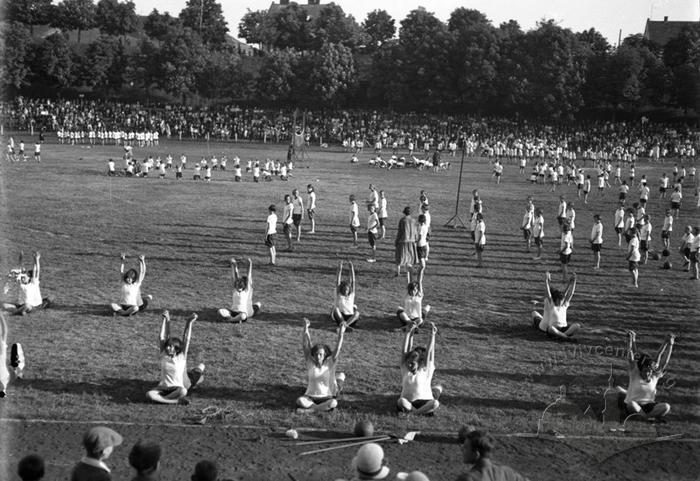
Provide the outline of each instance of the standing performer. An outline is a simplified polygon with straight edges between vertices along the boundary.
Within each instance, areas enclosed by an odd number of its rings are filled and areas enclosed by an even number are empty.
[[[628,251],[626,259],[628,262],[628,268],[631,274],[634,287],[638,287],[638,265],[641,259],[639,232],[636,227],[632,227],[629,232],[629,236]]]
[[[387,207],[387,200],[384,191],[380,189],[379,194],[379,207],[378,214],[379,222],[381,229],[381,239],[385,239],[386,235],[386,220],[388,216]]]
[[[342,387],[345,377],[344,373],[335,373],[343,341],[344,334],[347,327],[345,323],[340,323],[338,330],[338,337],[334,351],[327,345],[316,344],[312,345],[309,331],[310,321],[304,317],[304,328],[302,342],[308,377],[308,384],[304,395],[295,400],[298,407],[297,412],[329,411],[335,409],[338,404],[337,397]]]
[[[664,375],[671,356],[675,338],[674,334],[669,334],[658,352],[655,360],[646,354],[638,354],[636,350],[636,335],[635,331],[628,331],[628,362],[629,382],[627,390],[617,388],[620,392],[626,395],[624,400],[627,416],[637,414],[646,419],[654,419],[658,421],[668,414],[671,406],[667,403],[655,403],[657,382]],[[664,362],[662,364],[662,355],[666,355]]]
[[[435,324],[431,322],[431,340],[427,349],[421,346],[413,349],[413,337],[417,327],[414,323],[407,331],[402,348],[401,361],[402,389],[400,397],[397,402],[397,408],[398,412],[431,415],[440,405],[438,399],[442,391],[441,385],[436,385],[434,389],[431,387],[432,379],[435,369],[435,341],[437,330]]]
[[[350,228],[353,238],[353,248],[358,246],[357,240],[358,238],[357,231],[360,226],[359,213],[359,208],[356,202],[354,193],[349,196],[349,200],[351,205],[350,220],[349,224]]]
[[[376,243],[378,231],[379,224],[379,220],[376,212],[376,208],[374,204],[368,204],[368,212],[369,212],[367,224],[367,233],[368,241],[370,248],[370,256],[367,260],[367,262],[372,263],[376,262]]]
[[[410,268],[418,262],[416,243],[418,235],[418,229],[415,221],[411,216],[411,208],[407,205],[403,211],[404,217],[400,219],[395,243],[396,278],[400,275],[401,267],[405,266],[407,270],[408,281],[410,282]]]
[[[525,207],[525,212],[521,224],[521,228],[526,245],[526,252],[530,252],[534,214],[533,210],[530,204]]]
[[[190,404],[186,397],[189,391],[198,385],[203,379],[204,364],[199,364],[193,371],[186,372],[187,358],[191,337],[192,325],[198,316],[194,312],[186,323],[182,339],[170,336],[170,319],[169,312],[165,309],[159,336],[161,377],[159,385],[146,393],[147,398],[154,402],[165,404]]]
[[[276,206],[272,203],[268,208],[268,216],[266,220],[265,240],[265,244],[269,251],[270,260],[269,264],[273,266],[276,265],[276,254],[275,239],[277,219],[276,210]]]
[[[547,270],[545,279],[546,293],[544,301],[544,309],[543,314],[533,310],[533,327],[548,334],[560,340],[569,341],[573,341],[573,336],[582,326],[578,323],[574,323],[569,326],[567,322],[567,311],[574,293],[577,279],[575,273],[570,279],[566,289],[563,293],[556,289],[550,288],[551,278],[551,274]]]
[[[248,319],[253,317],[258,314],[261,308],[261,303],[252,301],[253,293],[252,268],[252,260],[248,257],[248,271],[246,276],[240,276],[236,260],[231,257],[230,262],[232,270],[232,276],[234,288],[232,296],[231,309],[222,308],[217,311],[223,319],[230,322],[237,323],[245,322]]]
[[[603,226],[601,220],[600,215],[594,215],[594,223],[592,228],[590,237],[591,247],[594,254],[594,258],[595,262],[594,269],[600,269],[600,263],[601,251],[603,240],[602,233],[603,235]]]
[[[480,268],[483,267],[482,260],[482,254],[485,247],[486,242],[485,229],[486,231],[485,223],[483,219],[483,214],[480,213],[476,214],[475,237],[474,241],[478,264],[476,266]]]
[[[124,316],[130,316],[146,309],[149,301],[153,297],[149,295],[142,297],[141,292],[141,288],[146,272],[145,255],[139,255],[139,273],[134,269],[130,269],[124,274],[124,266],[126,255],[122,252],[121,257],[120,273],[123,277],[123,281],[121,289],[121,295],[119,303],[112,303],[111,307],[114,313]]]
[[[33,270],[25,271],[22,265],[22,254],[20,254],[19,263],[19,268],[11,272],[18,284],[19,289],[18,294],[18,299],[16,304],[8,303],[3,303],[3,309],[4,309],[15,315],[27,315],[35,309],[50,307],[52,302],[50,298],[42,298],[40,288],[40,254],[37,250],[34,254]]]
[[[359,318],[359,313],[355,304],[355,274],[353,262],[349,262],[350,277],[349,281],[342,280],[343,262],[342,260],[339,265],[336,283],[335,294],[333,308],[331,312],[331,319],[335,321],[338,325],[345,323],[349,327],[354,326]]]
[[[299,193],[298,189],[294,189],[292,193],[293,197],[292,201],[293,207],[292,219],[296,230],[296,241],[300,243],[301,229],[301,222],[304,216],[304,205],[303,200]]]
[[[311,224],[311,228],[309,234],[315,234],[315,219],[316,199],[316,195],[314,187],[310,184],[307,185],[308,200],[308,204],[307,213]]]
[[[566,282],[568,273],[568,267],[573,249],[573,236],[571,232],[571,229],[567,223],[564,223],[562,229],[559,255],[562,268],[562,274],[563,282]]]
[[[287,241],[287,251],[290,252],[293,250],[292,243],[292,235],[291,230],[293,223],[293,208],[292,200],[290,195],[286,194],[284,197],[285,204],[283,214],[282,222],[283,228],[283,232]]]
[[[533,236],[537,250],[537,255],[532,260],[541,260],[543,242],[544,232],[544,220],[543,213],[541,209],[536,209],[535,216],[533,222]]]

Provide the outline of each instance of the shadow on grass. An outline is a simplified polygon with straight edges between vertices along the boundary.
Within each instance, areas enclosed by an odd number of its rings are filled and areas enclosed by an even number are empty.
[[[156,386],[157,382],[153,380],[114,378],[103,379],[98,382],[77,382],[58,379],[36,379],[26,380],[22,383],[22,387],[59,394],[66,394],[100,396],[107,396],[110,401],[118,404],[149,403],[145,396],[146,392]]]
[[[71,305],[62,305],[54,302],[51,306],[50,310],[69,312],[74,314],[87,315],[110,317],[110,319],[113,315],[113,312],[108,302],[102,303],[83,304]]]
[[[471,406],[483,408],[484,407],[491,407],[499,409],[508,410],[514,409],[528,411],[532,410],[541,411],[547,406],[547,402],[530,401],[514,399],[483,398],[458,395],[442,395],[439,401],[449,406],[454,406],[467,407]]]
[[[204,383],[195,390],[192,396],[203,399],[228,399],[237,401],[250,403],[250,407],[255,407],[269,409],[278,409],[286,407],[293,409],[296,407],[296,399],[300,396],[304,394],[304,388],[298,385],[268,384],[270,385],[263,384],[257,385],[251,388],[239,388],[231,386],[212,386]]]

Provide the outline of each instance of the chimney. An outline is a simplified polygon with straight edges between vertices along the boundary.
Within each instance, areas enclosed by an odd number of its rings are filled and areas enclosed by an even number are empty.
[[[668,16],[664,16],[664,22],[667,22],[668,20]]]

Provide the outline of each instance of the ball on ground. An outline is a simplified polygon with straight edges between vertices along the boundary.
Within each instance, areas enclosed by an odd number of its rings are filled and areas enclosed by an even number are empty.
[[[354,429],[354,434],[358,437],[368,437],[373,435],[374,431],[373,424],[368,420],[361,420],[356,423]]]

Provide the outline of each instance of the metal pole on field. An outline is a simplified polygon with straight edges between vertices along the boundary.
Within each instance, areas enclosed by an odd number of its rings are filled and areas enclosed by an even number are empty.
[[[467,145],[463,144],[462,151],[459,176],[457,193],[455,209],[455,214],[446,222],[445,226],[448,227],[456,228],[458,227],[457,223],[461,224],[462,228],[467,228],[460,216],[459,211],[461,187],[463,170],[463,166],[465,157],[465,151]]]

